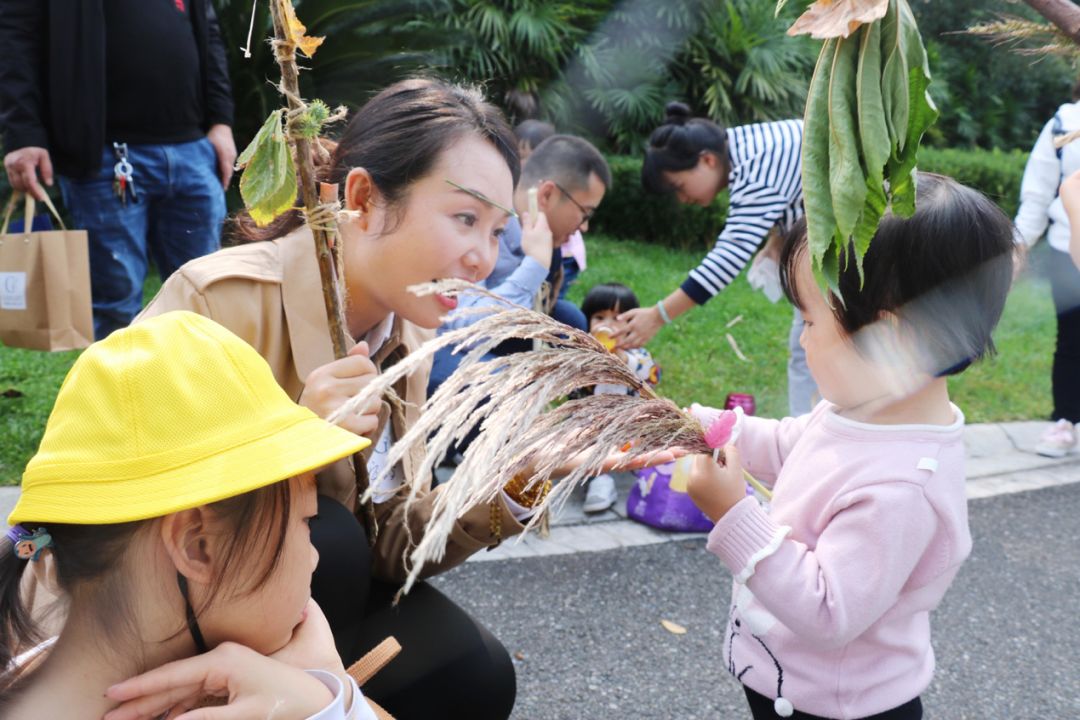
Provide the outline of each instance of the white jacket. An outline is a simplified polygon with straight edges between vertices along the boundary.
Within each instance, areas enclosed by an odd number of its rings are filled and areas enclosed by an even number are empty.
[[[1080,168],[1080,141],[1074,141],[1057,150],[1053,144],[1054,137],[1080,130],[1080,103],[1068,103],[1062,105],[1052,119],[1045,125],[1034,146],[1026,166],[1021,186],[1020,205],[1015,222],[1021,241],[1029,247],[1034,245],[1045,232],[1049,243],[1054,249],[1068,253],[1070,232],[1068,219],[1058,194],[1058,189],[1063,179]]]

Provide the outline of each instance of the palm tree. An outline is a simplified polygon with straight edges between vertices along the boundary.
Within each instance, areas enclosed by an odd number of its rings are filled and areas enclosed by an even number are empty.
[[[294,0],[295,10],[311,36],[325,36],[326,40],[311,59],[301,58],[301,91],[305,97],[322,99],[332,106],[341,104],[357,108],[375,91],[433,62],[435,50],[448,41],[416,19],[445,9],[445,0]],[[237,111],[234,130],[239,148],[245,147],[271,111],[283,105],[283,100],[275,87],[279,74],[268,39],[273,35],[268,4],[263,0],[255,2],[254,19],[252,0],[214,0],[226,48]],[[249,27],[253,28],[249,58],[244,57]]]

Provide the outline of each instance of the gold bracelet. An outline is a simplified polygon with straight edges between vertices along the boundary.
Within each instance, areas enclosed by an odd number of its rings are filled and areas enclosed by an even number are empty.
[[[488,547],[492,549],[500,544],[502,539],[501,532],[501,503],[497,498],[489,503],[490,515],[490,533],[494,539],[494,543]]]
[[[519,505],[525,508],[533,508],[542,503],[552,488],[552,483],[550,479],[540,483],[534,483],[527,488],[532,477],[524,473],[518,473],[502,488],[509,498]]]

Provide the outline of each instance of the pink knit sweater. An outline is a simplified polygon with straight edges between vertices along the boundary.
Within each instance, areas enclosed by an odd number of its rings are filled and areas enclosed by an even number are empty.
[[[829,403],[821,402],[810,415],[778,421],[748,417],[737,445],[747,470],[775,490],[770,509],[765,509],[753,498],[745,498],[721,518],[709,535],[707,546],[730,570],[736,579],[724,653],[729,672],[753,690],[776,700],[775,709],[784,717],[794,708],[811,714],[839,719],[862,718],[900,705],[919,695],[929,684],[934,668],[929,619],[971,549],[966,502],[962,413],[955,406],[956,420],[951,426],[863,424],[840,417]]]

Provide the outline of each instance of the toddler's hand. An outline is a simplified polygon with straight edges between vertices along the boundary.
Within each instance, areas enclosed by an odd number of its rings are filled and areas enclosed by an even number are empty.
[[[736,504],[746,496],[746,489],[740,457],[734,445],[728,445],[723,451],[725,462],[722,466],[707,455],[694,456],[689,475],[687,491],[693,502],[715,523]]]

